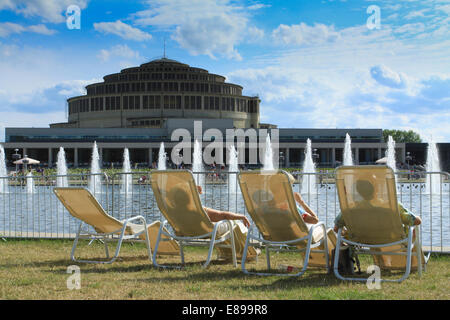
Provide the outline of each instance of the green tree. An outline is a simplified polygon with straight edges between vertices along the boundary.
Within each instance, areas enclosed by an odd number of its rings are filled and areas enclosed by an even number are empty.
[[[418,143],[422,142],[422,140],[419,134],[411,130],[407,131],[403,130],[389,130],[385,129],[387,130],[383,130],[383,138],[385,142],[387,142],[389,136],[393,136],[392,137],[395,142],[402,143]]]

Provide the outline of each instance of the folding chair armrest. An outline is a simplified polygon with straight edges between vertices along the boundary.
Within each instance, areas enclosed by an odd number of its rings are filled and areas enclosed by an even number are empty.
[[[137,215],[139,216],[136,216],[123,220],[124,226],[128,223],[138,219],[144,222],[144,224],[146,224],[146,220],[145,219],[142,215]]]

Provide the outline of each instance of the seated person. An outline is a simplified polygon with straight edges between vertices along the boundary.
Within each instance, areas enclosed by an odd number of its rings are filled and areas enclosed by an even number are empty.
[[[358,193],[363,199],[356,205],[359,207],[363,207],[368,208],[373,207],[371,201],[373,201],[375,196],[375,189],[371,182],[366,180],[357,180],[355,186]],[[406,256],[394,255],[385,254],[387,255],[373,254],[373,258],[376,265],[383,269],[392,269],[403,268],[406,262]],[[420,225],[421,221],[420,217],[416,216],[407,209],[398,201],[398,208],[400,215],[400,217],[404,227],[405,234],[408,234],[410,226]],[[344,234],[346,233],[345,222],[340,212],[335,219],[334,231],[337,232],[341,227]],[[379,252],[387,251],[391,252],[393,251],[404,250],[404,246],[400,245],[395,245],[393,246],[371,249],[374,251],[381,251]],[[417,268],[417,259],[413,255],[412,260],[412,269]],[[413,232],[413,238],[415,235]]]
[[[245,243],[250,223],[248,219],[245,215],[231,212],[227,211],[223,211],[207,207],[202,207],[210,219],[213,223],[225,220],[230,220],[233,224],[234,236],[235,238],[236,254],[239,259],[243,256],[244,248]],[[260,250],[253,247],[249,247],[247,254],[247,260],[251,260],[255,259],[260,252]],[[231,253],[230,249],[226,248],[218,248],[219,257],[228,259],[231,258]],[[228,225],[222,223],[218,230],[218,234],[221,235],[228,231]],[[202,187],[197,185],[198,194],[202,194]]]
[[[279,214],[281,208],[284,212],[289,210],[285,195],[283,195],[282,186],[278,186],[272,182],[272,190],[262,189],[255,191],[252,197],[253,201],[258,204],[268,214],[265,218],[267,223],[266,227],[269,235],[277,234],[277,241],[285,241],[294,239],[298,233],[297,232],[298,227],[292,222],[292,217]],[[308,205],[303,199],[300,193],[293,191],[294,199],[296,203],[296,208],[299,215],[305,223],[308,230],[315,224],[319,222],[318,216]],[[325,264],[324,253],[311,252],[309,259],[309,266],[323,267]],[[335,240],[335,236],[331,228],[327,229],[328,249],[329,257],[331,257],[331,251],[334,247]],[[314,238],[318,241],[324,236],[322,227],[314,229]],[[293,185],[295,183],[295,179],[292,175],[288,173],[289,182]],[[324,250],[324,244],[321,244],[317,249]],[[273,212],[278,214],[269,215],[273,208],[277,208]],[[298,248],[304,248],[304,244],[298,244]],[[291,225],[293,228],[286,228],[286,225]],[[280,234],[279,229],[285,228]],[[304,252],[301,252],[302,256],[304,256]]]
[[[375,190],[371,182],[366,180],[358,180],[356,183],[356,190],[363,199],[360,203],[360,205],[371,205],[370,201],[374,198]],[[422,223],[420,217],[416,216],[406,208],[404,207],[402,203],[398,202],[398,207],[400,214],[401,220],[405,228],[405,232],[407,233],[409,229],[408,226],[419,225]],[[345,228],[345,223],[341,212],[335,218],[334,232],[338,232],[339,228]]]
[[[235,213],[226,211],[221,211],[216,209],[205,207],[203,207],[203,208],[212,222],[218,222],[224,220],[241,220],[243,225],[247,228],[250,227],[250,223],[248,219],[245,215]],[[202,194],[202,188],[201,186],[197,186],[197,187],[199,194]]]

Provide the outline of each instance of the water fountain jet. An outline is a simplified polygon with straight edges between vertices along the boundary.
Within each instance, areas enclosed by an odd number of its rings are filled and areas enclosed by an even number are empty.
[[[303,165],[303,173],[301,193],[308,194],[306,193],[312,194],[317,194],[316,182],[316,178],[315,174],[316,172],[312,154],[312,144],[310,139],[307,139],[305,154],[305,159]]]
[[[2,145],[0,145],[0,177],[7,177],[8,175],[6,165],[6,159],[4,149]],[[0,193],[8,193],[8,179],[0,179]]]
[[[57,176],[58,174],[57,181],[57,187],[68,187],[67,168],[67,167],[64,148],[62,147],[61,146],[57,155]]]
[[[158,162],[157,169],[160,170],[166,170],[166,162],[167,156],[165,152],[165,149],[164,144],[165,143],[161,142],[159,152],[158,158]]]
[[[440,166],[438,150],[435,142],[431,138],[428,144],[427,152],[426,171],[429,172],[440,172],[441,170]],[[437,195],[440,191],[440,182],[441,184],[440,178],[441,178],[439,174],[427,174],[426,178],[425,191],[426,194],[433,194]]]
[[[125,148],[124,151],[123,155],[122,182],[122,189],[125,194],[130,194],[132,190],[132,178],[130,161],[128,148]]]
[[[98,150],[96,142],[94,142],[93,149],[92,148],[91,169],[90,171],[91,175],[88,188],[91,192],[96,193],[101,191],[101,176],[98,174],[102,171],[100,171],[99,156]]]
[[[203,172],[205,171],[204,168],[203,163],[202,150],[201,146],[198,140],[195,140],[194,144],[193,157],[193,162],[192,171],[194,172],[195,181],[198,186],[201,186],[202,190],[205,190],[204,185],[205,187],[205,176]],[[196,173],[198,173],[201,172],[201,174],[195,174]]]
[[[355,163],[353,163],[353,159],[351,145],[351,139],[348,133],[346,135],[345,142],[343,158],[343,165],[346,166],[351,166]]]

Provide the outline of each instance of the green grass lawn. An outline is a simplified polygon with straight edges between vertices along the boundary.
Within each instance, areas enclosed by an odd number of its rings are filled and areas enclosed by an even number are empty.
[[[421,278],[415,273],[402,283],[382,283],[379,290],[369,290],[364,282],[344,282],[339,280],[332,274],[326,274],[325,270],[311,269],[301,277],[287,277],[273,276],[265,277],[245,275],[240,268],[234,268],[231,264],[216,260],[205,270],[200,266],[206,257],[206,248],[186,248],[186,267],[180,270],[164,270],[153,268],[146,254],[144,243],[124,244],[118,260],[112,264],[102,265],[75,263],[69,257],[73,241],[59,240],[10,240],[6,242],[0,241],[0,299],[162,299],[166,300],[179,299],[199,300],[206,299],[256,299],[283,300],[324,299],[450,299],[450,256],[440,255],[432,256],[425,272]],[[67,268],[72,265],[79,265],[81,278],[81,290],[71,290],[67,289],[67,280],[73,274],[67,273]],[[274,266],[282,264],[297,265],[301,262],[296,253],[273,253],[272,260]],[[79,253],[85,257],[101,257],[104,253],[103,245],[97,242],[88,247],[86,241],[81,244]],[[248,267],[263,270],[265,266],[265,255],[262,255],[257,263],[250,263]],[[180,258],[170,257],[161,257],[159,263],[178,263]],[[363,272],[371,262],[370,257],[361,257]],[[399,273],[387,274],[387,278],[399,277]]]

